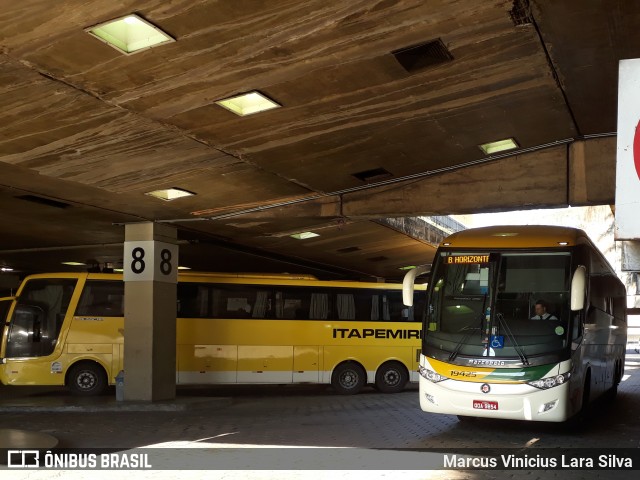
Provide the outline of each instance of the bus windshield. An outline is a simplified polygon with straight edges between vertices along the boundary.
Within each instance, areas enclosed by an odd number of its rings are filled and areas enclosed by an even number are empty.
[[[570,252],[521,252],[515,253],[491,251],[479,252],[443,251],[436,260],[433,271],[429,305],[425,319],[424,351],[426,355],[452,361],[459,357],[497,357],[503,359],[513,359],[525,364],[539,364],[548,361],[548,355],[562,352],[567,347],[570,316],[569,302]]]
[[[56,346],[61,327],[76,283],[76,279],[60,279],[55,281],[45,280],[35,280],[28,283],[19,296],[10,324],[6,346],[5,357],[36,357],[50,355]]]

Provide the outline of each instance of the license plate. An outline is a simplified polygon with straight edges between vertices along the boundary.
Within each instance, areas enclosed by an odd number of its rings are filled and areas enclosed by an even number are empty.
[[[494,410],[498,410],[498,402],[494,401],[474,400],[473,403],[473,408],[475,409]]]

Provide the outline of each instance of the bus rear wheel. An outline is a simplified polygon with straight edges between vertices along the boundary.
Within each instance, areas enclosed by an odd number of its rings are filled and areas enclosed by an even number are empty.
[[[69,370],[67,378],[67,386],[75,395],[90,396],[99,395],[104,392],[107,386],[107,380],[105,370],[100,366],[91,362],[83,362],[73,365]]]
[[[406,368],[400,362],[394,361],[389,361],[380,366],[376,372],[375,385],[378,390],[385,393],[397,393],[402,391],[405,387],[408,381],[408,374]]]
[[[332,386],[337,393],[345,395],[352,394],[356,394],[360,392],[366,383],[366,373],[360,365],[354,362],[346,362],[337,366],[333,372],[331,382]]]

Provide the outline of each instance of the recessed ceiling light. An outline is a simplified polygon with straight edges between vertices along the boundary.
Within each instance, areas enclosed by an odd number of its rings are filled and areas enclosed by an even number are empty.
[[[1,267],[0,270],[2,272],[12,272],[14,269],[10,267]]]
[[[567,246],[568,244],[569,243],[565,241],[561,241],[557,243],[561,246]]]
[[[156,46],[175,41],[172,37],[142,18],[134,14],[129,15],[106,22],[85,29],[86,32],[113,47],[122,53],[128,55]]]
[[[500,152],[517,148],[519,146],[516,141],[512,138],[510,138],[501,140],[480,145],[478,146],[484,153],[488,155]]]
[[[281,105],[270,99],[264,95],[256,91],[252,91],[247,93],[215,102],[215,103],[240,116],[244,116],[261,112],[280,107]]]
[[[188,196],[192,196],[196,193],[182,189],[173,187],[175,188],[164,189],[145,193],[146,194],[160,199],[165,201],[169,201]]]
[[[302,240],[302,239],[306,239],[315,237],[319,236],[319,234],[312,232],[300,232],[302,233],[298,233],[290,235],[291,238]]]
[[[178,270],[191,270],[191,268],[190,267],[182,266],[178,266]]]
[[[69,266],[86,266],[86,263],[71,261],[67,261],[65,262],[61,262],[61,264]]]

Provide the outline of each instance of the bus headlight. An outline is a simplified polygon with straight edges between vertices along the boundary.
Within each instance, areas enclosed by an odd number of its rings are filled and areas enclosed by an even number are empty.
[[[421,376],[426,379],[434,383],[437,383],[447,379],[448,378],[437,373],[422,366],[421,367],[420,365],[418,370]]]
[[[570,376],[570,372],[566,372],[568,373],[558,375],[553,377],[549,377],[538,380],[527,382],[528,384],[537,388],[545,390],[563,384],[568,380]]]

